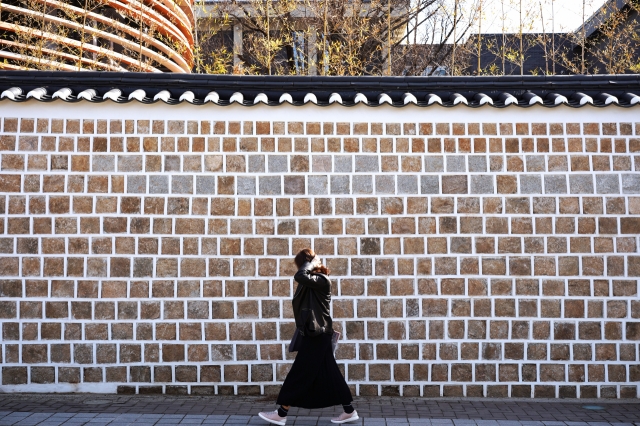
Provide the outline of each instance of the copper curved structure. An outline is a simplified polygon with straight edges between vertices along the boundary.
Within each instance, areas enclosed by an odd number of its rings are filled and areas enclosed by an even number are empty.
[[[167,72],[190,73],[193,66],[193,54],[194,40],[192,31],[195,21],[192,0],[0,0],[0,69],[78,70]]]

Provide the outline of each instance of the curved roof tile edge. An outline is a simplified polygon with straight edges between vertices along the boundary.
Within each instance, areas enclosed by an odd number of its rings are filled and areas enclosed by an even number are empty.
[[[235,103],[248,107],[260,104],[277,106],[285,103],[298,106],[310,103],[323,107],[336,103],[348,107],[360,104],[376,107],[386,104],[397,108],[412,104],[422,107],[439,104],[445,107],[464,106],[471,108],[505,108],[511,105],[527,108],[538,104],[550,108],[566,105],[575,108],[616,106],[625,108],[640,105],[640,75],[546,76],[419,77],[374,77],[254,76],[84,72],[0,71],[0,100],[23,102],[31,98],[41,102],[63,101],[71,103],[80,102],[100,103],[108,101],[119,103],[139,102],[143,104],[162,102],[171,105],[185,102],[196,105],[213,104],[224,106]]]

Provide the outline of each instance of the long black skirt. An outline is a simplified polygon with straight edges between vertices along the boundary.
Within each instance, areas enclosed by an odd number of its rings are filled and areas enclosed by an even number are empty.
[[[339,369],[332,352],[331,335],[326,334],[315,337],[304,337],[299,350],[290,371],[285,379],[277,400],[277,404],[309,409],[329,407],[344,404],[350,404],[353,399],[349,388],[342,374]]]

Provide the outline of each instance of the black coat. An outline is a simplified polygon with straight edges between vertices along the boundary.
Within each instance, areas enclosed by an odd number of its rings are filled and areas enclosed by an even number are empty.
[[[312,263],[306,263],[294,276],[295,281],[299,284],[293,298],[292,305],[297,328],[304,330],[305,326],[302,313],[303,310],[311,308],[314,314],[319,327],[322,328],[324,333],[331,334],[333,330],[332,327],[332,319],[330,315],[331,295],[331,282],[328,276],[321,274],[311,272],[313,268]]]

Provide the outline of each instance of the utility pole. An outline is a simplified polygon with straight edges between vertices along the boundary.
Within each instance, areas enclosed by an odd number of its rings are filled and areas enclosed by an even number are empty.
[[[481,75],[481,40],[482,18],[482,0],[479,0],[479,7],[478,26],[478,30],[477,53],[477,75]]]
[[[388,0],[388,75],[391,76],[392,74],[392,62],[391,41],[391,0]]]
[[[552,14],[552,59],[553,57],[552,64],[552,71],[554,76],[556,73],[556,67],[555,60],[556,56],[555,45],[555,16],[554,5],[555,0],[551,0]]]
[[[524,75],[524,56],[523,37],[523,33],[522,10],[522,0],[520,0],[519,5],[519,17],[520,15],[519,24],[519,34],[520,50],[519,55],[520,53],[520,76]]]
[[[270,16],[269,16],[271,0],[267,0],[266,5],[266,24],[267,46],[267,50],[268,70],[268,74],[271,75],[272,73],[271,55],[270,32]]]
[[[505,24],[506,18],[504,8],[504,4],[505,0],[501,0],[502,28],[502,45],[500,50],[501,54],[502,66],[502,75],[506,75],[506,55],[505,51],[506,45],[506,31]]]
[[[545,62],[545,72],[548,76],[549,71],[548,62],[547,39],[544,21],[544,14],[542,5],[542,1],[540,0],[539,3],[540,10],[542,23],[543,39],[544,52]]]
[[[327,44],[327,36],[328,2],[329,0],[324,1],[323,32],[323,50],[322,54],[323,58],[323,69],[322,74],[323,76],[327,74],[329,63]]]
[[[585,53],[586,37],[585,18],[586,0],[583,0],[582,22],[582,49],[581,68],[581,72],[584,76],[585,72]]]
[[[453,35],[454,41],[453,39],[452,56],[452,63],[451,76],[455,75],[456,48],[457,42],[457,21],[458,1],[460,0],[455,0],[454,3],[453,26],[454,26],[453,31]]]

